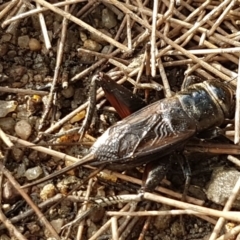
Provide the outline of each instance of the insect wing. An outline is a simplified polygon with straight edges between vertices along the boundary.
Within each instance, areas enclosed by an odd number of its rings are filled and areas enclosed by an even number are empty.
[[[130,91],[128,89],[112,80],[110,77],[103,73],[101,73],[100,80],[101,78],[100,84],[104,91],[107,99],[116,110],[122,119],[126,117],[145,106],[146,105],[144,101],[140,98],[139,98]]]
[[[131,162],[131,167],[157,159],[174,151],[182,146],[190,138],[196,133],[196,122],[189,117],[182,108],[177,98],[170,98],[172,99],[163,100],[156,102],[131,115],[108,129],[95,143],[90,150],[98,157],[99,164],[105,162],[117,164],[122,164],[127,162]]]

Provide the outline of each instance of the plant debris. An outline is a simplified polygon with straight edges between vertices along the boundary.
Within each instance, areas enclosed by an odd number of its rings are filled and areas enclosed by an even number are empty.
[[[106,102],[101,87],[97,92],[97,110],[93,122],[79,145],[80,131],[89,104],[88,94],[92,77],[101,71],[151,103],[160,97],[170,97],[186,83],[189,76],[194,75],[204,80],[219,78],[236,87],[236,110],[234,122],[230,122],[221,132],[224,138],[220,141],[209,144],[202,142],[190,143],[185,149],[197,158],[192,164],[193,176],[191,185],[204,190],[211,178],[211,170],[222,165],[239,169],[239,159],[231,155],[239,155],[240,121],[240,76],[239,72],[240,30],[239,1],[233,0],[212,1],[199,0],[127,1],[109,0],[89,1],[85,0],[51,1],[38,0],[28,1],[15,0],[9,1],[2,0],[0,4],[0,107],[1,169],[0,186],[3,190],[0,198],[2,205],[0,212],[0,239],[7,239],[152,239],[232,239],[239,239],[239,212],[230,212],[239,190],[239,179],[231,185],[232,191],[225,202],[220,202],[225,207],[198,199],[198,194],[187,197],[187,203],[180,201],[184,179],[179,168],[174,166],[170,174],[157,189],[161,195],[146,193],[144,201],[140,201],[137,207],[124,202],[102,208],[94,205],[95,198],[113,198],[117,195],[135,195],[141,184],[141,168],[131,174],[105,171],[84,182],[92,171],[85,167],[69,172],[67,177],[63,176],[25,190],[20,187],[30,182],[28,175],[33,179],[45,176],[60,169],[86,155],[90,146],[107,128],[119,120],[119,117]],[[78,219],[92,207],[94,213],[88,218]],[[183,221],[174,216],[183,214]],[[185,235],[183,235],[182,222],[184,226]],[[206,153],[215,154],[213,158]]]

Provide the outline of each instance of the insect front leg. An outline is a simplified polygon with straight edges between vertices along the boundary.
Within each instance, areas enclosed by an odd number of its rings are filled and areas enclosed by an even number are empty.
[[[115,109],[121,118],[125,118],[126,117],[145,106],[145,102],[122,85],[118,84],[107,75],[101,72],[93,76],[91,83],[89,95],[89,105],[86,116],[81,129],[79,130],[80,136],[80,141],[92,122],[93,115],[95,111],[96,103],[96,99],[97,85],[101,86],[105,94],[106,98]]]
[[[89,105],[87,111],[87,113],[81,128],[79,131],[80,137],[79,136],[79,140],[80,142],[89,127],[92,121],[96,105],[96,98],[97,84],[98,76],[96,75],[94,76],[93,77],[91,83],[89,95]]]

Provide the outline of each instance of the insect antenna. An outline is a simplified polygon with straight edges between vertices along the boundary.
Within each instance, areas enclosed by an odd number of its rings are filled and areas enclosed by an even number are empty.
[[[96,160],[95,154],[90,153],[78,161],[73,164],[62,169],[49,175],[26,185],[22,186],[22,188],[25,188],[33,186],[44,182],[49,180],[53,178],[69,171],[79,166],[86,164],[88,164]]]

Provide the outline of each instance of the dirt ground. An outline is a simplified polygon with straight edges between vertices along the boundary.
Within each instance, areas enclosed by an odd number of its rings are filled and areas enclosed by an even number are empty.
[[[215,133],[205,133],[191,140],[189,145],[180,151],[189,161],[192,176],[187,201],[181,201],[185,182],[185,177],[179,164],[178,157],[170,156],[171,165],[159,187],[154,202],[145,199],[135,204],[130,201],[106,206],[95,206],[95,200],[99,198],[106,202],[114,196],[131,194],[135,196],[141,187],[144,164],[130,170],[111,172],[105,170],[88,179],[93,170],[87,166],[81,166],[46,182],[26,188],[21,187],[70,165],[74,161],[85,156],[92,145],[107,129],[121,119],[118,113],[112,107],[99,86],[93,119],[81,141],[79,132],[85,120],[92,78],[99,72],[103,72],[135,94],[148,105],[160,99],[172,96],[181,89],[182,85],[188,85],[188,76],[194,75],[199,80],[220,79],[231,83],[235,95],[238,73],[239,43],[239,1],[173,1],[125,1],[106,0],[100,1],[67,1],[63,2],[35,0],[30,2],[18,0],[0,1],[0,102],[1,173],[0,186],[2,190],[0,197],[2,203],[0,213],[0,239],[115,239],[175,240],[180,239],[214,239],[232,229],[237,229],[240,219],[235,218],[218,227],[217,236],[213,236],[212,232],[219,217],[226,217],[222,209],[230,195],[224,195],[224,201],[210,196],[214,192],[209,186],[216,183],[215,189],[220,188],[224,192],[231,192],[238,178],[238,167],[229,161],[229,155],[239,155],[239,148],[233,145],[233,138],[240,137],[234,132],[234,119],[227,120],[218,129],[217,138],[212,139]],[[121,216],[109,217],[109,211],[121,212],[128,211],[137,213],[134,217]],[[159,211],[158,216],[151,212],[146,216],[137,216],[144,211]],[[158,195],[169,198],[169,205],[157,199]],[[92,208],[91,213],[81,221],[77,218]],[[231,171],[231,179],[226,180],[225,171]],[[237,230],[232,236],[224,239],[237,239]],[[239,208],[237,199],[233,205],[236,212]],[[206,210],[198,210],[193,206],[205,206]],[[185,210],[184,215],[170,210]],[[194,209],[203,213],[187,213]],[[210,210],[220,210],[215,215]],[[216,177],[219,169],[222,177]],[[235,120],[238,123],[238,113]],[[239,107],[237,103],[236,113]]]

